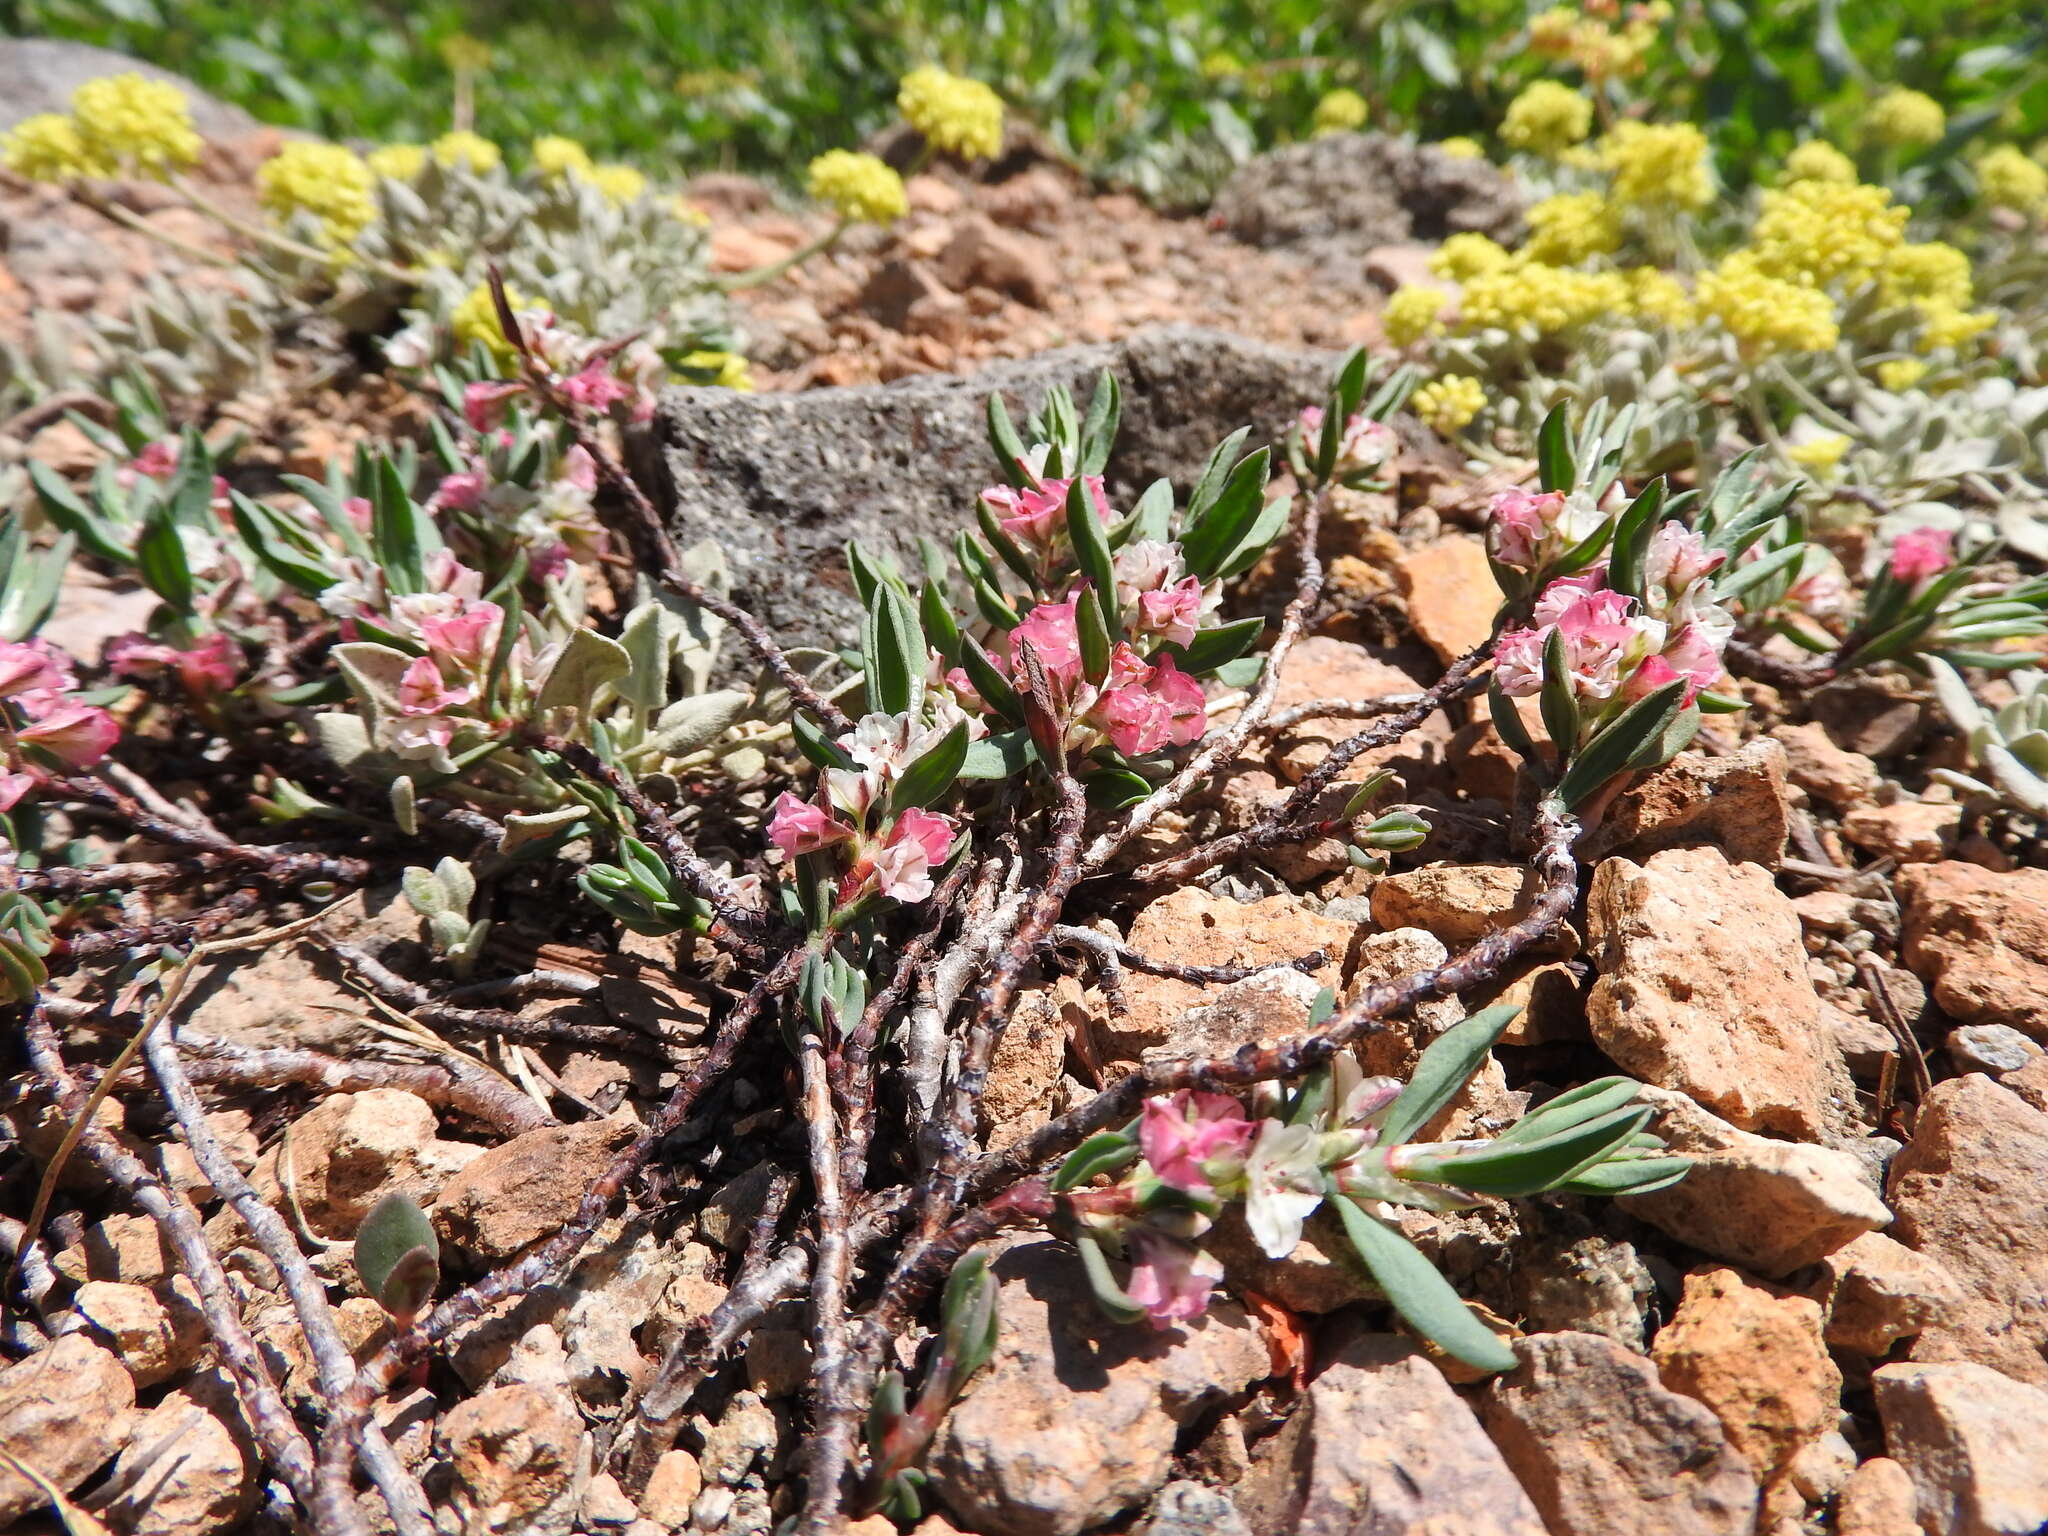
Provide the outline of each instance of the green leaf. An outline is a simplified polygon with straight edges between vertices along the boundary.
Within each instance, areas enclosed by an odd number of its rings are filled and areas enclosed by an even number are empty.
[[[934,649],[938,651],[949,665],[958,665],[961,636],[958,620],[945,596],[941,579],[928,579],[920,590],[918,605],[921,628]]]
[[[1540,766],[1542,761],[1513,701],[1500,690],[1497,682],[1489,682],[1488,697],[1490,716],[1496,730],[1505,744],[1531,764]]]
[[[137,543],[135,556],[142,580],[181,618],[192,615],[195,586],[178,526],[165,505],[153,509]]]
[[[1608,1076],[1555,1096],[1496,1137],[1497,1143],[1538,1139],[1634,1102],[1640,1094],[1640,1084],[1626,1077]]]
[[[267,569],[288,585],[305,594],[316,597],[335,583],[336,575],[327,565],[324,550],[303,530],[271,508],[250,499],[237,490],[229,492],[233,518],[238,532]]]
[[[1251,428],[1243,427],[1234,432],[1213,450],[1190,495],[1186,510],[1185,526],[1191,526],[1204,515],[1222,492],[1239,449],[1250,434]]]
[[[1675,1184],[1688,1175],[1694,1165],[1690,1157],[1673,1156],[1618,1159],[1608,1161],[1587,1169],[1572,1179],[1557,1186],[1558,1192],[1600,1196],[1648,1193]]]
[[[1086,492],[1084,481],[1077,477],[1069,487],[1065,505],[1065,520],[1079,570],[1098,598],[1100,619],[1111,643],[1121,637],[1120,617],[1116,600],[1116,581],[1112,555],[1103,526]]]
[[[978,611],[984,620],[995,628],[1006,630],[1013,629],[1022,622],[1022,617],[1005,599],[988,580],[976,575],[971,584]]]
[[[1614,589],[1638,598],[1642,597],[1643,561],[1667,495],[1667,482],[1661,476],[1649,483],[1615,522],[1607,583]]]
[[[1112,540],[1113,544],[1143,541],[1164,542],[1170,538],[1174,498],[1171,483],[1163,478],[1153,481],[1140,496],[1127,522],[1127,529],[1122,540]]]
[[[1028,449],[1017,433],[1003,398],[999,392],[990,392],[986,412],[990,443],[1004,477],[1012,486],[1021,488],[1032,484],[1031,473],[1023,466]]]
[[[1615,775],[1626,770],[1638,753],[1665,739],[1665,733],[1683,711],[1684,679],[1676,680],[1635,702],[1574,755],[1556,793],[1567,809],[1574,809]]]
[[[927,654],[921,627],[907,593],[885,582],[877,587],[868,611],[870,622],[864,639],[863,664],[870,710],[897,715],[914,710],[921,694]]]
[[[1114,375],[1107,369],[1099,375],[1081,431],[1079,465],[1076,481],[1084,476],[1101,474],[1106,466],[1118,433],[1122,406],[1121,388]]]
[[[1624,1106],[1539,1138],[1507,1143],[1497,1141],[1476,1151],[1443,1157],[1418,1157],[1404,1173],[1427,1181],[1506,1198],[1530,1196],[1567,1181],[1627,1144],[1651,1119],[1653,1111],[1646,1106]]]
[[[968,635],[963,635],[960,662],[976,694],[992,709],[1009,721],[1021,724],[1025,718],[1021,702],[1011,682],[978,641]]]
[[[1385,1147],[1399,1146],[1412,1138],[1446,1106],[1483,1063],[1499,1037],[1520,1010],[1517,1005],[1503,1004],[1484,1009],[1446,1030],[1425,1048],[1418,1060],[1409,1081],[1382,1120],[1378,1145]]]
[[[819,767],[852,771],[856,766],[851,758],[813,722],[806,715],[798,714],[791,717],[792,736],[797,747],[804,756]]]
[[[57,474],[44,463],[31,459],[26,466],[41,507],[58,528],[73,535],[92,553],[117,565],[126,566],[135,558],[116,534],[113,525],[79,498]]]
[[[1351,1199],[1340,1195],[1331,1198],[1345,1231],[1380,1291],[1406,1322],[1442,1350],[1474,1368],[1498,1373],[1514,1369],[1518,1362],[1511,1348],[1476,1318],[1460,1296],[1418,1249],[1392,1228],[1370,1216]]]
[[[616,689],[621,699],[644,714],[660,709],[669,700],[671,663],[681,627],[680,619],[657,601],[638,605],[627,615],[620,629],[619,642],[629,658],[629,670]]]
[[[367,1293],[394,1316],[408,1321],[430,1298],[439,1277],[439,1242],[433,1226],[423,1211],[403,1194],[386,1195],[369,1213],[359,1227],[353,1249],[354,1265]]]
[[[1544,645],[1544,676],[1539,696],[1540,712],[1546,731],[1562,753],[1569,754],[1577,740],[1579,729],[1579,711],[1573,693],[1573,682],[1564,638],[1560,629],[1552,625]]]
[[[1576,477],[1568,407],[1560,403],[1547,415],[1539,430],[1537,443],[1540,486],[1545,491],[1572,491]]]
[[[999,1337],[998,1287],[989,1272],[985,1253],[972,1253],[957,1262],[947,1282],[941,1306],[943,1352],[953,1360],[952,1383],[956,1391],[992,1357]]]
[[[401,595],[420,593],[425,587],[424,562],[427,551],[439,545],[439,535],[423,512],[412,501],[396,463],[388,454],[377,458],[372,498],[371,547],[392,591]]]
[[[1337,404],[1336,414],[1340,419],[1340,425],[1358,411],[1366,388],[1370,382],[1374,363],[1367,348],[1360,346],[1351,350],[1337,370],[1333,386]]]
[[[1229,552],[1217,572],[1217,579],[1227,580],[1240,575],[1252,568],[1287,526],[1292,508],[1288,497],[1276,496],[1263,502],[1258,513],[1233,550]]]
[[[1088,1279],[1097,1303],[1108,1316],[1119,1322],[1134,1322],[1145,1316],[1145,1308],[1130,1297],[1115,1280],[1098,1240],[1084,1231],[1076,1236],[1075,1241]]]
[[[1168,652],[1176,656],[1179,667],[1193,676],[1205,675],[1245,654],[1263,634],[1267,623],[1263,617],[1255,616],[1200,631],[1184,646],[1167,647]]]
[[[1112,646],[1101,604],[1094,587],[1082,586],[1076,605],[1076,629],[1083,674],[1090,683],[1100,685],[1108,674]]]
[[[632,672],[632,660],[624,646],[590,628],[573,629],[536,695],[536,712],[543,715],[558,709],[577,710],[586,720],[592,717],[604,697]]]
[[[1088,804],[1097,809],[1111,811],[1125,809],[1146,799],[1152,791],[1152,784],[1133,769],[1123,766],[1112,765],[1093,768],[1081,777]]]
[[[1120,1132],[1100,1132],[1090,1137],[1065,1158],[1049,1183],[1053,1192],[1059,1193],[1085,1185],[1097,1176],[1117,1174],[1137,1160],[1140,1148],[1128,1131]]]
[[[959,777],[968,753],[968,725],[964,719],[958,721],[939,742],[918,756],[901,774],[890,793],[888,807],[893,815],[908,809],[929,807],[945,796]]]
[[[1780,549],[1741,566],[1725,568],[1727,573],[1714,584],[1714,595],[1717,602],[1730,603],[1739,600],[1765,583],[1795,567],[1805,559],[1809,546],[1801,543]]]
[[[990,780],[1010,778],[1020,774],[1038,758],[1028,730],[1015,729],[990,735],[970,742],[958,778],[962,780]]]
[[[1190,510],[1190,521],[1181,534],[1181,548],[1188,570],[1205,581],[1213,579],[1244,544],[1262,510],[1270,450],[1262,448],[1245,458],[1233,469],[1213,503],[1199,515]]]

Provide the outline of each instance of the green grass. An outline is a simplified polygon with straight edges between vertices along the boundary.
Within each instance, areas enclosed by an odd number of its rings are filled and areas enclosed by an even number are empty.
[[[1489,132],[1513,92],[1549,67],[1519,47],[1521,26],[1541,6],[1486,0],[885,0],[859,6],[836,0],[574,0],[420,0],[340,0],[305,8],[261,0],[0,0],[0,32],[65,36],[112,46],[179,71],[263,118],[341,138],[426,139],[449,126],[453,79],[440,45],[459,34],[483,39],[493,58],[475,93],[476,128],[509,144],[545,131],[572,134],[602,157],[630,159],[652,170],[729,167],[791,177],[812,154],[848,144],[890,121],[896,77],[917,63],[938,62],[988,80],[1063,151],[1094,171],[1159,197],[1197,196],[1245,154],[1305,134],[1316,98],[1339,83],[1364,92],[1379,122],[1432,138]],[[2030,142],[2048,132],[2048,23],[2035,0],[1748,0],[1679,0],[1679,13],[1624,96],[1708,125],[1730,182],[1811,130],[1846,136],[1870,87],[1902,80],[1943,100],[1959,130]]]

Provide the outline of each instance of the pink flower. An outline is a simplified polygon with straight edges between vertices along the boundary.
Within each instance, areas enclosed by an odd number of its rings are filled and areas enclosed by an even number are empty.
[[[1029,642],[1051,680],[1069,686],[1080,679],[1081,663],[1076,617],[1077,598],[1069,598],[1063,602],[1038,605],[1008,636],[1013,675],[1021,682],[1026,678],[1019,649],[1020,644]]]
[[[368,498],[360,497],[350,497],[342,501],[341,507],[344,514],[358,531],[367,533],[372,527],[374,514],[372,504]]]
[[[954,836],[953,824],[948,818],[913,808],[900,815],[889,832],[886,844],[872,855],[872,865],[880,894],[905,903],[920,901],[932,895],[931,870],[943,862],[951,850]]]
[[[102,759],[118,739],[121,731],[113,716],[103,709],[46,692],[23,695],[18,701],[33,722],[17,730],[18,740],[38,746],[72,768],[86,768]]]
[[[1156,1096],[1144,1101],[1138,1139],[1145,1160],[1162,1184],[1202,1197],[1213,1190],[1205,1165],[1213,1160],[1237,1158],[1249,1143],[1254,1129],[1237,1100],[1226,1095],[1181,1090],[1170,1097]]]
[[[1542,626],[1505,632],[1499,639],[1494,651],[1495,680],[1502,693],[1510,697],[1530,697],[1540,692],[1544,678],[1544,652],[1550,627]]]
[[[1169,643],[1187,645],[1196,634],[1204,597],[1202,584],[1198,578],[1190,576],[1164,589],[1142,592],[1138,598],[1140,627],[1147,632],[1156,634]]]
[[[1948,568],[1954,563],[1951,532],[1931,528],[1921,528],[1900,535],[1894,542],[1890,558],[1890,572],[1894,579],[1904,584],[1915,584]]]
[[[420,618],[417,626],[422,641],[433,652],[466,667],[476,667],[498,638],[504,612],[498,604],[484,601],[464,603],[459,612],[449,617]]]
[[[34,776],[26,773],[0,773],[0,814],[12,809],[38,782]]]
[[[1667,667],[1671,675],[1665,681],[1683,677],[1687,684],[1684,701],[1688,705],[1694,702],[1699,693],[1716,685],[1724,675],[1722,656],[1711,635],[1700,624],[1687,624],[1680,627],[1668,641],[1660,656],[1652,659]]]
[[[471,702],[475,694],[468,686],[448,687],[436,662],[431,657],[420,657],[413,660],[401,677],[398,689],[398,699],[400,712],[409,716],[438,715]]]
[[[522,383],[503,381],[474,381],[465,386],[462,407],[465,420],[472,429],[480,433],[494,429],[503,418],[506,403],[525,391]]]
[[[851,835],[851,829],[834,819],[818,806],[785,790],[776,801],[768,832],[770,841],[791,859],[820,850]]]
[[[569,399],[592,410],[605,411],[614,403],[633,395],[631,388],[611,375],[601,364],[594,363],[563,381],[562,389]]]
[[[1726,561],[1725,552],[1708,550],[1703,536],[1674,520],[1663,523],[1651,537],[1644,556],[1643,575],[1645,591],[1658,600],[1653,606],[1661,607],[1716,570]]]
[[[148,443],[129,463],[127,468],[131,473],[128,483],[132,483],[135,476],[143,476],[160,480],[168,479],[178,468],[182,451],[182,443],[179,438],[166,436]]]
[[[184,651],[169,645],[152,642],[143,634],[127,634],[107,642],[104,659],[108,667],[118,675],[144,678],[172,670],[189,693],[199,697],[233,687],[243,662],[239,649],[225,633],[215,632]]]
[[[587,493],[596,490],[598,478],[595,459],[582,444],[574,444],[564,456],[562,463],[562,479],[574,488]]]
[[[64,691],[74,686],[75,681],[67,658],[44,641],[32,640],[24,642],[0,642],[0,698],[33,691]]]
[[[945,816],[917,808],[905,810],[897,819],[888,836],[888,844],[892,846],[908,841],[915,842],[922,850],[928,862],[933,865],[941,864],[951,852],[954,839],[954,823]]]
[[[1105,691],[1092,712],[1117,750],[1128,756],[1141,756],[1160,750],[1171,740],[1172,713],[1164,700],[1143,686],[1134,684]]]
[[[1495,558],[1504,564],[1522,569],[1532,569],[1537,565],[1540,552],[1563,508],[1565,497],[1560,491],[1532,494],[1519,489],[1511,489],[1495,495],[1490,510],[1489,538]]]
[[[472,510],[480,504],[485,487],[484,476],[479,473],[466,471],[449,474],[441,480],[430,501],[432,508],[447,510]]]
[[[1323,407],[1312,405],[1301,408],[1298,418],[1298,429],[1305,446],[1312,447],[1319,440],[1326,413]]]
[[[1199,1318],[1206,1311],[1210,1294],[1223,1273],[1220,1263],[1207,1253],[1159,1234],[1141,1231],[1131,1237],[1134,1259],[1126,1290],[1132,1300],[1145,1308],[1154,1326],[1163,1331],[1178,1322]]]
[[[1066,501],[1072,479],[1040,479],[1035,486],[1020,489],[1007,486],[991,487],[982,493],[981,500],[997,514],[1003,530],[1025,547],[1045,551],[1064,527]],[[1087,495],[1099,519],[1107,523],[1111,516],[1101,476],[1088,476],[1084,482]]]
[[[1201,738],[1206,730],[1206,699],[1198,682],[1180,670],[1170,656],[1161,656],[1157,661],[1149,686],[1165,703],[1171,715],[1169,738],[1174,745],[1185,745]]]

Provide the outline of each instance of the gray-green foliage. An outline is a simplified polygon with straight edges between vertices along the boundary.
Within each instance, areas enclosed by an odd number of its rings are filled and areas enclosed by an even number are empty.
[[[1937,769],[1934,776],[1964,791],[2001,801],[2036,817],[2048,817],[2048,673],[2032,668],[2007,674],[2015,696],[1997,709],[1987,710],[1975,699],[1959,672],[1941,659],[1930,657],[1926,662],[1939,701],[1957,727],[1967,735],[1973,759],[1989,782],[1950,769]]]

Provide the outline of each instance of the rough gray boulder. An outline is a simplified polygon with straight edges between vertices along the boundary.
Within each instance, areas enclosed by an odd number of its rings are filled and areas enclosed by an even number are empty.
[[[1454,233],[1476,231],[1504,241],[1519,235],[1523,202],[1512,180],[1484,160],[1459,157],[1378,134],[1334,134],[1270,151],[1242,166],[1218,194],[1211,213],[1235,238],[1260,247],[1285,247],[1325,261],[1357,263],[1374,247],[1440,240]]]
[[[195,127],[207,139],[237,138],[253,131],[260,125],[244,111],[216,100],[173,72],[114,51],[64,40],[31,38],[0,38],[0,131],[38,113],[68,111],[71,94],[81,83],[104,76],[131,72],[180,86],[189,98]]]
[[[1289,351],[1217,332],[1165,326],[1142,331],[1120,343],[1064,349],[994,366],[972,376],[925,376],[884,385],[766,396],[680,387],[664,394],[657,422],[669,484],[670,525],[685,544],[710,536],[723,544],[734,568],[735,596],[786,642],[849,644],[857,633],[858,612],[844,567],[843,546],[850,537],[893,553],[905,570],[916,570],[918,534],[949,544],[956,529],[972,526],[974,497],[997,478],[986,435],[985,397],[1000,388],[1020,425],[1054,383],[1065,383],[1083,404],[1101,369],[1113,369],[1124,388],[1123,429],[1109,468],[1111,497],[1120,508],[1153,479],[1166,475],[1184,496],[1215,445],[1239,426],[1251,425],[1254,445],[1277,437],[1301,407],[1324,396],[1337,356]]]

